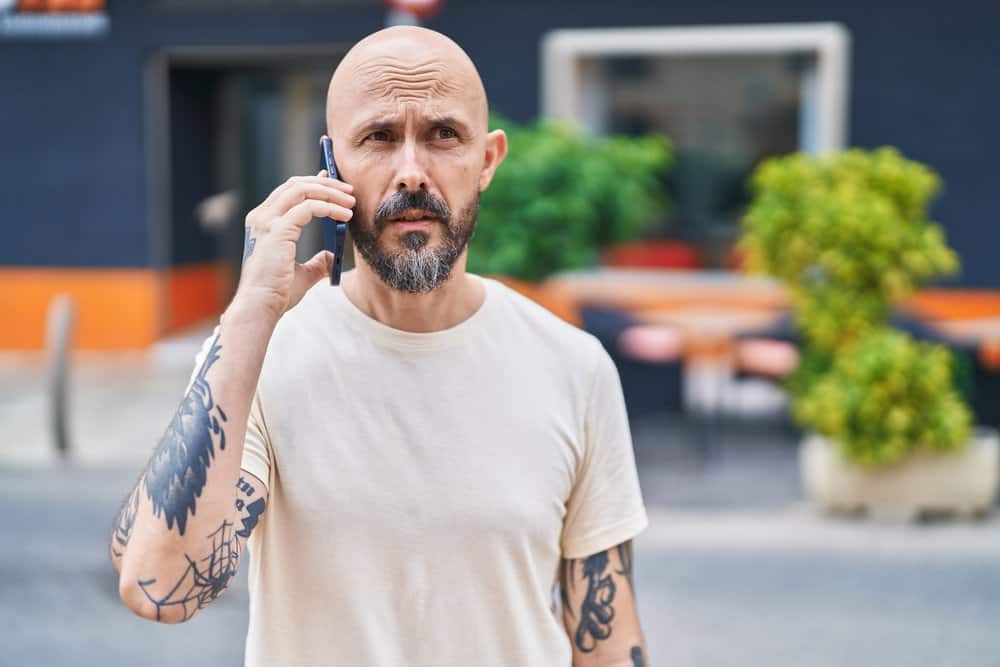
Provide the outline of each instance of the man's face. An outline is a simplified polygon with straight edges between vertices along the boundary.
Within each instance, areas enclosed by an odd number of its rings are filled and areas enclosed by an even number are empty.
[[[400,291],[414,293],[429,292],[446,281],[455,262],[462,256],[475,229],[480,192],[490,178],[483,175],[489,156],[484,105],[449,70],[446,63],[432,53],[416,60],[386,55],[369,60],[355,68],[354,77],[344,94],[352,96],[354,104],[339,98],[329,124],[343,178],[353,185],[357,203],[350,226],[356,248],[385,283]]]

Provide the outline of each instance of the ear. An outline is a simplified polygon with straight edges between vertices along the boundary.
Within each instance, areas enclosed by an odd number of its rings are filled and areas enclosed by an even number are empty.
[[[484,163],[479,176],[479,188],[480,192],[485,191],[492,180],[494,173],[506,156],[508,149],[507,137],[503,130],[497,129],[487,134],[485,157]]]

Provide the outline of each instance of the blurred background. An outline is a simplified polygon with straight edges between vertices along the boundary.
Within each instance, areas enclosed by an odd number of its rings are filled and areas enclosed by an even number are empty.
[[[468,270],[497,278],[599,338],[619,365],[651,527],[635,544],[640,608],[653,665],[1000,665],[1000,521],[996,517],[1000,407],[1000,205],[994,172],[1000,148],[1000,53],[994,44],[1000,9],[983,1],[892,3],[771,0],[757,3],[557,0],[0,0],[0,311],[0,509],[0,665],[241,665],[247,613],[245,580],[188,625],[163,627],[136,618],[119,602],[107,548],[113,516],[180,401],[197,349],[234,293],[242,252],[244,215],[286,177],[316,172],[328,77],[354,41],[386,25],[418,23],[448,34],[469,52],[487,87],[494,125],[509,132],[512,153],[484,198]],[[320,227],[310,225],[299,247],[301,259],[321,249]]]

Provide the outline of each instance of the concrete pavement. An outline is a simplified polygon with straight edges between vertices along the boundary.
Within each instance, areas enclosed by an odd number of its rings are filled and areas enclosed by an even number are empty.
[[[652,666],[728,667],[733,666],[1000,666],[1000,517],[972,523],[911,524],[886,521],[832,519],[817,514],[800,500],[795,463],[795,434],[781,424],[723,424],[714,433],[714,453],[706,461],[695,454],[693,422],[666,414],[635,423],[634,430],[641,481],[650,510],[651,527],[636,543],[636,577]],[[43,384],[36,362],[0,362],[0,513],[5,519],[0,539],[0,666],[220,666],[241,664],[247,619],[244,574],[229,592],[187,625],[161,626],[136,618],[117,601],[115,578],[105,552],[114,512],[170,417],[187,380],[197,336],[149,356],[84,359],[78,363],[73,418],[77,457],[69,464],[54,463],[45,449]]]

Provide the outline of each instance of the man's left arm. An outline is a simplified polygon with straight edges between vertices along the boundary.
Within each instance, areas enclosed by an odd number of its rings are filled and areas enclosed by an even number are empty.
[[[632,573],[632,544],[630,540],[610,549],[579,559],[562,559],[560,567],[560,582],[563,622],[573,648],[573,667],[647,667],[644,639],[638,617]]]

